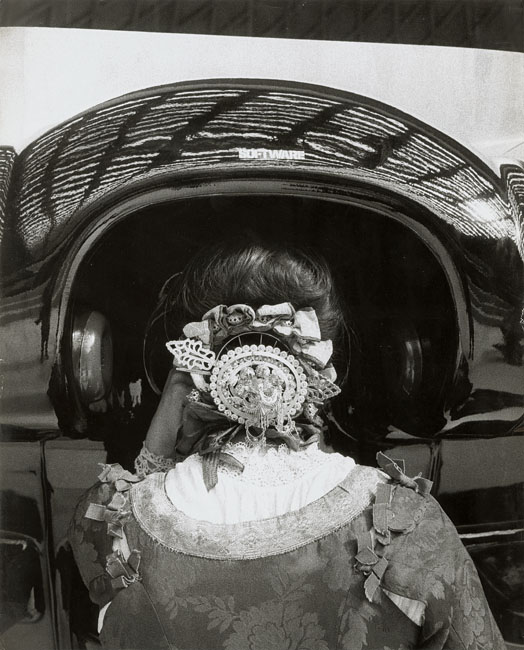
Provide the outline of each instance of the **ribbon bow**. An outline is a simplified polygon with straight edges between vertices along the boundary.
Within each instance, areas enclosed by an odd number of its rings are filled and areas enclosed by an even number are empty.
[[[376,457],[379,467],[393,479],[403,486],[413,489],[424,497],[429,496],[433,482],[424,478],[419,475],[413,478],[408,477],[404,472],[404,465],[403,461],[398,461],[396,462],[381,452],[378,452]],[[402,463],[402,468],[398,463]]]
[[[218,462],[224,462],[242,471],[243,466],[221,451],[224,445],[235,438],[243,430],[243,425],[237,424],[231,425],[227,417],[212,406],[202,402],[203,401],[187,401],[183,437],[178,443],[176,449],[180,456],[185,457],[193,453],[199,453],[204,459],[204,477],[206,486],[208,490],[215,486],[217,481],[217,471]],[[277,438],[282,439],[291,449],[297,450],[319,440],[319,427],[309,423],[298,423],[297,431],[284,434],[270,428],[263,433],[268,439]]]
[[[127,494],[132,484],[141,480],[136,476],[125,470],[119,464],[107,465],[101,464],[103,468],[102,472],[98,477],[102,483],[114,483],[116,490],[110,502],[106,505],[91,503],[86,512],[85,517],[92,520],[107,523],[107,529],[110,536],[122,539],[124,535],[123,527],[129,518],[131,513],[128,507],[128,498]]]
[[[135,582],[140,581],[139,568],[141,557],[140,551],[133,549],[126,561],[120,551],[116,551],[107,556],[106,563],[106,570],[111,578],[111,585],[113,589],[118,590],[126,588],[131,584]]]
[[[264,305],[256,310],[245,304],[236,304],[231,306],[219,305],[204,314],[202,321],[188,323],[183,329],[184,335],[189,338],[198,339],[207,347],[214,347],[230,336],[248,332],[266,332],[272,330],[278,335],[288,340],[292,351],[302,356],[321,369],[325,368],[333,352],[332,340],[322,340],[317,316],[315,310],[309,307],[296,311],[290,303],[281,303],[276,305]]]

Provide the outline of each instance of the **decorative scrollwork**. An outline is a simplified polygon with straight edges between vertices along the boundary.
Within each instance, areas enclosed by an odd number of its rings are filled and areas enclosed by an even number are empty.
[[[166,343],[167,348],[174,358],[173,362],[176,368],[188,372],[193,372],[205,374],[209,373],[215,364],[216,356],[214,352],[205,348],[201,340],[192,338],[188,338],[181,340],[173,340]]]
[[[307,394],[308,402],[315,404],[322,404],[328,400],[338,395],[342,391],[336,384],[317,372],[313,372],[308,379],[308,390]]]

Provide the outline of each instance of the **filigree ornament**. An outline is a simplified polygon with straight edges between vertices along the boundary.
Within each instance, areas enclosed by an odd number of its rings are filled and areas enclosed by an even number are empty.
[[[308,379],[308,390],[307,394],[308,402],[315,404],[322,404],[328,400],[338,395],[342,390],[334,383],[314,370]]]
[[[251,427],[256,427],[263,432],[271,427],[282,433],[288,432],[294,429],[293,419],[300,413],[308,391],[307,377],[299,361],[292,354],[269,345],[243,345],[230,350],[219,358],[211,374],[210,381],[211,396],[220,412],[230,419],[245,425],[248,434]]]
[[[216,355],[212,350],[206,349],[204,345],[200,339],[190,338],[180,340],[173,340],[166,343],[167,348],[174,358],[173,363],[178,370],[194,373],[201,373],[205,374],[210,372],[214,365],[216,360]]]

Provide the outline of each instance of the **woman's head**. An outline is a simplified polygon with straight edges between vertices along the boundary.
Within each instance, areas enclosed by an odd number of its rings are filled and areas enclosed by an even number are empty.
[[[323,339],[330,339],[336,342],[343,330],[344,318],[332,276],[324,259],[309,250],[264,243],[246,236],[204,248],[192,259],[169,292],[167,307],[175,328],[179,332],[186,322],[200,320],[207,311],[220,304],[231,305],[239,303],[247,304],[256,309],[264,305],[290,302],[296,310],[311,306],[316,312]]]
[[[322,339],[333,341],[333,355],[331,360],[340,378],[346,377],[349,359],[349,342],[346,320],[331,272],[325,260],[315,252],[306,248],[269,243],[248,234],[204,247],[195,255],[182,271],[168,280],[162,290],[159,303],[149,322],[144,343],[144,366],[151,386],[158,394],[171,365],[171,358],[166,353],[165,342],[182,337],[182,329],[189,323],[200,321],[205,314],[219,305],[248,305],[255,310],[264,305],[291,304],[296,311],[310,307],[315,310]]]

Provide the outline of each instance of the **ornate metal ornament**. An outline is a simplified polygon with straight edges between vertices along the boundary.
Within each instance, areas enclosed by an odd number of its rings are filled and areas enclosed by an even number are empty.
[[[173,362],[176,368],[183,371],[201,373],[209,373],[213,367],[216,359],[215,352],[205,348],[201,340],[192,338],[170,341],[166,343],[166,347],[170,351],[174,358]]]
[[[263,444],[264,433],[270,428],[291,439],[297,432],[295,420],[301,416],[314,425],[321,426],[322,422],[318,412],[321,405],[341,392],[333,380],[337,377],[333,365],[327,365],[332,353],[332,342],[328,339],[322,341],[316,313],[311,307],[296,311],[289,302],[276,305],[264,305],[255,311],[249,305],[237,304],[231,306],[219,305],[205,314],[202,321],[188,323],[183,329],[186,339],[166,343],[177,369],[190,373],[196,388],[187,396],[187,403],[203,403],[206,409],[211,407],[230,420],[244,426],[249,440]]]
[[[319,373],[314,371],[309,378],[308,383],[308,395],[307,393],[308,402],[316,404],[322,404],[328,400],[336,396],[341,392],[339,387],[334,383]]]
[[[271,427],[282,433],[295,429],[293,419],[300,413],[307,395],[308,387],[307,377],[298,359],[288,352],[269,345],[245,345],[231,349],[219,358],[211,374],[210,381],[211,396],[217,407],[226,417],[245,425],[247,432],[252,426],[264,431]]]

